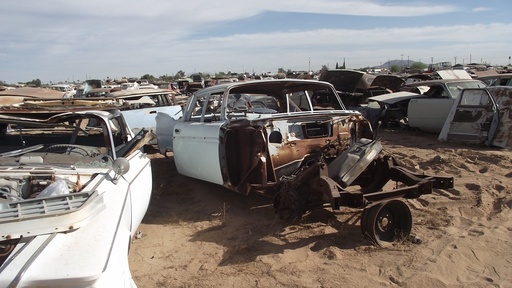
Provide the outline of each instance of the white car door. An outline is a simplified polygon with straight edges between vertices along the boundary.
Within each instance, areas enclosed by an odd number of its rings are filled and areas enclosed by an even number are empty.
[[[152,176],[150,160],[146,154],[139,150],[138,150],[128,156],[127,159],[130,164],[130,170],[121,178],[117,185],[126,185],[130,194],[131,214],[131,225],[130,230],[132,237],[147,211],[151,197],[152,191]]]
[[[409,102],[408,111],[408,121],[410,127],[418,128],[424,131],[435,132],[440,132],[455,100],[450,98],[416,98],[418,99],[413,99]]]
[[[220,121],[220,110],[212,106],[213,99],[209,99],[209,94],[204,97],[197,97],[197,108],[192,111],[188,111],[184,121],[177,121],[173,128],[173,137],[172,144],[175,164],[179,173],[187,176],[222,185],[224,181],[222,177],[220,165],[220,155],[219,151],[221,127],[226,121]]]

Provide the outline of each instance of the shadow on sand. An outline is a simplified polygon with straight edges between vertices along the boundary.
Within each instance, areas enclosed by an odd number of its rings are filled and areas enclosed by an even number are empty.
[[[336,247],[342,249],[355,249],[362,246],[370,245],[362,236],[359,224],[361,210],[349,209],[333,212],[328,208],[318,210],[305,215],[298,225],[289,225],[276,217],[272,204],[273,200],[258,194],[242,195],[227,189],[221,186],[179,175],[174,164],[173,157],[151,157],[153,173],[153,192],[151,204],[142,223],[149,224],[166,225],[170,224],[179,225],[193,225],[200,222],[207,222],[208,227],[192,234],[190,241],[205,242],[211,242],[225,247],[225,252],[220,265],[227,265],[252,262],[259,256],[282,253],[286,250],[309,246],[311,251],[319,252],[330,247]]]

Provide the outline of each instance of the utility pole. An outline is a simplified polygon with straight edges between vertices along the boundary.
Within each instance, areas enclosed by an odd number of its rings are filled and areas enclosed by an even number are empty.
[[[458,64],[457,63],[456,60],[457,62],[457,58],[455,55],[454,60],[454,65]]]

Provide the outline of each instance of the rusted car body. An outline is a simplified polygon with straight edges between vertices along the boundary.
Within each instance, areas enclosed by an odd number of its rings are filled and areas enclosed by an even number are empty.
[[[467,89],[463,90],[460,96],[454,104],[450,112],[439,136],[439,140],[444,141],[448,141],[452,140],[456,141],[471,142],[479,145],[492,146],[503,148],[512,148],[512,87],[508,86],[493,86],[493,87],[478,89]]]
[[[343,206],[363,208],[362,231],[378,245],[381,241],[390,241],[409,234],[412,223],[410,211],[406,204],[396,198],[416,198],[431,192],[433,188],[451,188],[454,180],[450,177],[435,177],[412,172],[400,167],[392,156],[383,154],[380,142],[374,138],[370,124],[359,112],[345,109],[332,85],[323,81],[282,79],[238,82],[207,87],[195,93],[188,101],[181,119],[175,120],[169,115],[160,112],[156,117],[158,144],[161,153],[173,152],[174,162],[180,174],[218,184],[242,194],[257,192],[274,198],[274,208],[279,217],[292,223],[299,221],[305,212],[320,208],[328,202],[334,210]],[[384,192],[383,187],[391,180],[403,183],[404,187]],[[236,99],[242,99],[248,103],[239,110],[233,109],[230,103]],[[235,97],[238,93],[244,97]]]
[[[22,104],[24,99],[54,99],[63,98],[64,93],[59,91],[44,88],[24,87],[19,88],[0,91],[0,106],[5,105]]]

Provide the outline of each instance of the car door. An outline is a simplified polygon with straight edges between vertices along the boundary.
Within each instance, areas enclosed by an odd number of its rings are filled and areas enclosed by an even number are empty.
[[[495,135],[499,124],[499,110],[489,91],[485,89],[465,89],[457,100],[450,112],[446,122],[439,137],[448,140],[456,140],[481,144],[485,144],[489,146]]]
[[[221,127],[226,122],[220,120],[220,108],[218,111],[211,106],[215,98],[211,95],[195,95],[193,101],[195,101],[195,105],[188,104],[189,109],[186,112],[184,121],[177,121],[173,128],[173,142],[172,144],[175,164],[179,173],[187,176],[222,185],[224,181],[222,177],[219,159],[220,155],[219,151]]]
[[[410,127],[417,128],[424,131],[435,132],[440,132],[455,100],[451,98],[449,93],[444,89],[442,85],[431,86],[428,92],[431,92],[431,89],[436,89],[438,92],[426,95],[429,97],[421,98],[411,99],[408,106],[408,113],[407,111],[409,125]]]
[[[124,118],[119,115],[111,120],[105,125],[110,125],[110,131],[115,131],[123,139],[127,139],[127,141],[112,149],[116,151],[116,158],[113,165],[114,167],[110,172],[113,180],[111,181],[113,186],[109,191],[119,193],[118,197],[126,197],[122,213],[129,213],[132,215],[123,215],[124,222],[130,221],[130,230],[132,237],[135,232],[135,230],[141,222],[147,210],[151,196],[152,190],[152,181],[151,164],[147,154],[142,151],[142,148],[150,138],[148,138],[148,131],[141,131],[137,134],[130,134]]]
[[[147,210],[151,198],[152,190],[152,177],[150,160],[146,154],[139,150],[135,151],[126,157],[130,164],[130,168],[128,171],[117,184],[118,185],[122,186],[126,185],[130,196],[131,216],[131,227],[130,231],[133,236],[142,220]]]

